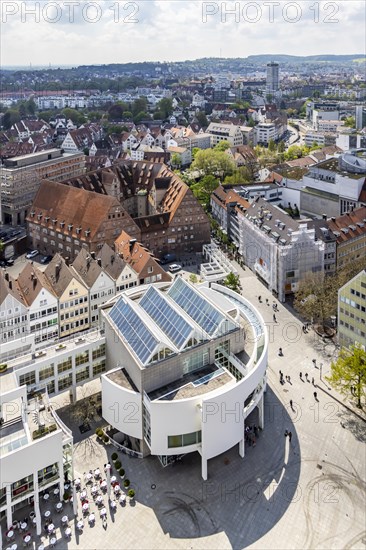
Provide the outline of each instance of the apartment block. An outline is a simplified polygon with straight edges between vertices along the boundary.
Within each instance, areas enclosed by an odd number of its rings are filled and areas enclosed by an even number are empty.
[[[53,181],[60,181],[83,174],[85,169],[85,156],[79,153],[73,154],[65,154],[59,149],[51,149],[49,150],[17,157],[10,158],[4,160],[4,165],[0,167],[1,195],[1,219],[3,223],[9,223],[13,225],[23,224],[29,212],[33,201],[40,186],[41,180],[46,179]]]
[[[366,270],[363,270],[338,290],[338,341],[340,345],[347,347],[356,344],[361,344],[365,349],[366,337]]]

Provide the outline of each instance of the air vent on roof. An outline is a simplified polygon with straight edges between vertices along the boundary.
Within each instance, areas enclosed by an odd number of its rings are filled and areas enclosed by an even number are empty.
[[[63,228],[65,225],[65,221],[61,221],[60,223],[60,227]]]
[[[52,222],[54,225],[57,224],[57,218],[53,219],[52,218]]]
[[[47,217],[46,215],[45,220],[47,223],[50,219],[50,217],[48,216]]]
[[[355,231],[357,229],[355,225],[349,225],[349,229],[352,229],[350,230]]]
[[[39,219],[37,220],[41,220],[42,218],[42,213],[38,214],[37,218]]]
[[[81,232],[82,228],[81,227],[77,227],[76,229],[76,233],[79,234]]]
[[[35,211],[31,211],[30,216],[33,217],[35,216]]]
[[[73,227],[73,224],[68,224],[68,230],[71,231]]]
[[[341,228],[341,230],[344,234],[348,234],[349,230],[348,228]]]
[[[336,231],[333,231],[333,234],[337,237],[341,236],[340,235],[340,232]]]
[[[89,229],[85,231],[85,236],[88,237],[90,235],[91,231],[90,229]]]
[[[362,226],[363,228],[365,224],[362,222],[357,222],[357,226],[361,228]]]

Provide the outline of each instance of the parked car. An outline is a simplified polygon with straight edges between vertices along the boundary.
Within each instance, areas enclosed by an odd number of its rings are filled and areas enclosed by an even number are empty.
[[[171,273],[175,273],[181,270],[182,268],[182,266],[178,264],[172,264],[171,266],[170,264],[169,270]]]
[[[35,257],[39,254],[39,251],[37,250],[33,250],[31,251],[26,254],[26,258],[29,259],[31,259]]]
[[[6,260],[6,265],[9,267],[13,266],[15,261],[14,258],[10,258]]]
[[[47,256],[43,256],[40,261],[41,264],[45,264],[49,263],[52,259],[52,255],[45,255]]]

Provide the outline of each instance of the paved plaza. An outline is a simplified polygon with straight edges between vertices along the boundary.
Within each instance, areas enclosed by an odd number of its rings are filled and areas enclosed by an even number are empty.
[[[365,501],[366,423],[350,401],[343,400],[325,381],[331,359],[337,352],[333,343],[324,344],[312,330],[304,334],[290,307],[278,304],[277,323],[273,323],[272,296],[248,270],[240,270],[242,292],[259,310],[268,324],[270,336],[268,387],[265,399],[265,424],[254,446],[246,445],[245,458],[240,458],[237,447],[208,462],[208,481],[202,481],[199,453],[187,455],[183,460],[165,468],[154,458],[139,459],[118,455],[136,493],[135,501],[117,505],[116,513],[111,513],[107,500],[107,527],[103,527],[98,510],[87,489],[89,500],[96,514],[95,527],[89,527],[87,520],[82,533],[77,533],[71,504],[67,504],[62,513],[53,513],[58,549],[206,549],[252,548],[257,549],[362,549],[366,547],[366,505]],[[92,435],[75,443],[75,475],[82,477],[89,469],[102,468],[115,448],[101,443]],[[72,529],[71,541],[65,539],[61,519],[64,512],[69,516]],[[280,384],[279,370],[291,381]],[[37,549],[39,540],[33,531],[32,547]],[[291,442],[284,434],[286,430],[293,432]],[[41,537],[46,548],[49,544],[49,537]],[[278,347],[283,349],[283,357],[278,356]],[[322,362],[322,370],[313,366],[314,357],[318,368]],[[257,423],[254,415],[248,423]],[[317,401],[312,395],[317,390]],[[46,510],[43,502],[40,510]]]

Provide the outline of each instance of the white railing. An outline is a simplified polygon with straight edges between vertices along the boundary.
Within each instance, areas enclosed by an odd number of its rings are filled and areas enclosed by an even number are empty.
[[[56,422],[65,434],[66,435],[71,438],[73,438],[72,432],[64,423],[54,409],[52,404],[49,404],[49,407],[51,414]]]
[[[140,452],[129,449],[114,440],[109,436],[108,435],[111,444],[117,449],[127,455],[132,457],[139,458],[143,458],[143,454]]]

